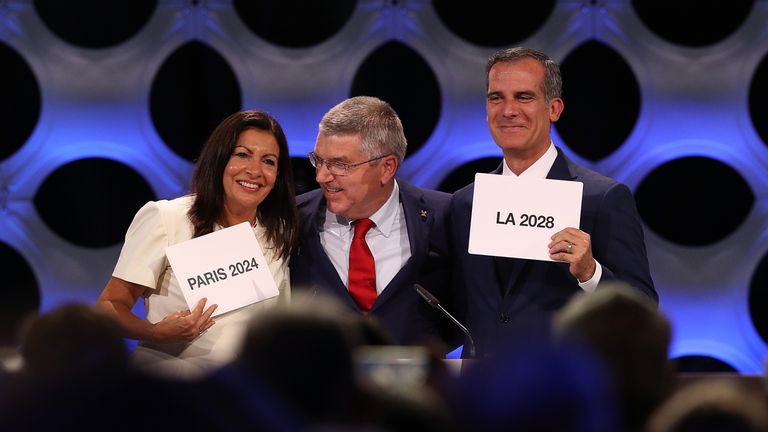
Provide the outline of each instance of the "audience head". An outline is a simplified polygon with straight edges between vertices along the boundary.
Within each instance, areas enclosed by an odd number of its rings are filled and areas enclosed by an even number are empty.
[[[291,304],[264,312],[254,317],[248,328],[237,364],[264,383],[268,389],[279,396],[286,404],[295,409],[308,421],[320,421],[340,416],[342,411],[355,397],[356,387],[353,364],[352,349],[359,337],[355,333],[357,328],[351,318],[351,313],[345,312],[335,303],[328,299],[316,297],[310,300],[295,295]]]
[[[376,316],[370,315],[352,314],[349,318],[353,325],[357,327],[353,334],[357,342],[354,346],[365,345],[381,346],[386,345],[394,345],[395,341],[382,325]]]
[[[95,374],[119,373],[127,368],[128,354],[118,325],[110,316],[93,307],[75,304],[61,306],[35,318],[30,322],[24,333],[21,349],[25,371],[34,376],[49,378],[61,378],[82,373]]]
[[[588,353],[572,347],[555,347],[542,343],[515,343],[504,347],[488,358],[475,360],[464,367],[458,385],[452,390],[451,405],[461,430],[504,431],[530,431],[551,432],[560,431],[583,432],[611,431],[615,430],[613,395],[599,363]]]
[[[603,361],[610,373],[619,397],[623,420],[626,427],[637,427],[643,424],[648,415],[665,395],[670,381],[670,369],[668,354],[671,335],[671,327],[667,319],[657,311],[656,305],[626,284],[618,282],[602,282],[595,292],[575,295],[555,316],[553,322],[554,341],[565,344],[578,344],[590,350]]]
[[[708,379],[686,385],[677,391],[664,402],[653,415],[648,423],[647,432],[718,432],[722,431],[735,432],[768,432],[768,403],[765,392],[759,392],[735,382],[718,379]]]
[[[295,295],[290,305],[268,311],[254,318],[248,327],[241,354],[235,364],[236,369],[251,377],[268,392],[277,396],[277,402],[296,413],[304,424],[320,430],[402,430],[410,428],[427,431],[448,430],[438,408],[421,394],[405,396],[391,393],[388,389],[373,387],[359,375],[358,362],[355,358],[355,350],[363,346],[389,344],[391,339],[372,317],[363,317],[339,305],[336,299],[315,294],[307,296]]]

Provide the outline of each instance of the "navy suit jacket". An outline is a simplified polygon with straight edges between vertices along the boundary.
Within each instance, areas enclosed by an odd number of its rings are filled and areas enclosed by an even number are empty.
[[[470,184],[454,194],[451,205],[456,264],[454,268],[459,300],[463,305],[467,326],[475,341],[478,355],[488,354],[500,345],[514,340],[548,338],[552,315],[575,293],[582,291],[576,279],[570,274],[568,263],[561,263],[474,255],[468,253],[469,234],[474,184]],[[583,190],[580,229],[591,235],[593,257],[602,265],[603,271],[601,281],[620,280],[630,284],[656,302],[658,298],[649,270],[642,226],[632,193],[627,186],[572,162],[558,148],[558,156],[546,178],[583,182]],[[501,174],[502,165],[492,173]]]
[[[447,296],[450,286],[452,249],[449,243],[448,221],[450,194],[420,188],[398,179],[400,199],[404,213],[411,250],[411,257],[377,298],[369,314],[377,319],[397,344],[413,344],[421,342],[430,337],[440,337],[450,344],[453,332],[448,321],[426,303],[413,288],[415,283],[419,283],[431,292],[449,308],[450,300]],[[299,215],[299,245],[290,262],[291,287],[294,292],[310,291],[329,295],[338,299],[351,311],[361,313],[335,268],[326,254],[320,241],[327,205],[320,189],[301,194],[297,199]]]

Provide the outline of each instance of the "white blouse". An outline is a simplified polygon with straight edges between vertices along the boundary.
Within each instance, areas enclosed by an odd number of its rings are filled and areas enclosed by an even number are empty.
[[[113,273],[114,277],[146,287],[144,299],[147,320],[153,324],[176,311],[189,309],[165,254],[166,247],[192,239],[193,227],[187,215],[195,196],[184,196],[176,199],[148,202],[139,210],[126,233],[125,242]],[[173,378],[194,379],[233,360],[239,351],[249,318],[264,308],[274,307],[281,297],[287,299],[290,293],[287,261],[275,258],[275,250],[267,245],[265,228],[255,225],[254,231],[281,295],[214,317],[215,324],[191,343],[159,344],[140,341],[133,355],[133,364],[145,371]],[[216,230],[221,229],[217,224]]]

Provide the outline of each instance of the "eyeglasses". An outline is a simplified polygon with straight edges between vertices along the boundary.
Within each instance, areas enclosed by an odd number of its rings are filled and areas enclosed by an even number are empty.
[[[324,159],[320,157],[314,152],[310,152],[308,155],[309,160],[313,167],[318,169],[323,165],[325,165],[329,172],[333,175],[337,175],[341,176],[349,174],[350,171],[360,166],[389,156],[390,154],[383,155],[361,162],[352,164],[335,160]]]

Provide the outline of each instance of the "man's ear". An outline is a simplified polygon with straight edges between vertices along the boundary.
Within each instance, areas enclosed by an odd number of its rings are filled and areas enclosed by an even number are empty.
[[[550,101],[550,112],[549,117],[551,122],[556,122],[561,115],[564,109],[564,101],[560,98],[555,98]]]
[[[382,184],[386,184],[390,182],[392,178],[394,178],[399,167],[399,163],[397,158],[393,155],[388,155],[380,160],[381,170],[381,180]]]

